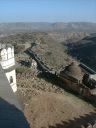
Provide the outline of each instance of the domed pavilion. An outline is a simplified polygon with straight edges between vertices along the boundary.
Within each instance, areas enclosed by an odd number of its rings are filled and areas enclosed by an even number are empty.
[[[66,66],[64,70],[60,72],[60,76],[69,78],[70,79],[76,80],[80,82],[81,80],[82,82],[83,74],[81,70],[81,69],[77,63],[73,62],[72,63],[67,66]]]

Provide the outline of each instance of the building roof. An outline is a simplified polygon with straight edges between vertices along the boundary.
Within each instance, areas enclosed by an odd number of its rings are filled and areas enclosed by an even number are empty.
[[[24,115],[21,107],[18,101],[17,100],[15,95],[12,90],[11,86],[10,86],[6,76],[5,75],[3,70],[0,64],[0,127],[3,128],[29,128],[29,126],[26,119]]]
[[[69,65],[67,66],[66,66],[64,70],[60,72],[62,73],[60,74],[66,74],[64,75],[70,76],[77,79],[78,80],[82,80],[82,76],[83,77],[81,69],[77,63],[73,62]]]

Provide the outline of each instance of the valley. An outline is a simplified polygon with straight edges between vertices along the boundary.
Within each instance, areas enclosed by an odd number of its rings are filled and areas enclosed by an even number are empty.
[[[21,32],[16,34],[10,35],[4,37],[0,37],[0,42],[5,43],[10,43],[14,46],[15,50],[15,56],[17,64],[16,74],[17,76],[17,84],[18,88],[17,95],[19,100],[23,107],[25,115],[29,123],[32,128],[39,128],[37,127],[44,128],[58,128],[58,124],[59,125],[63,128],[68,128],[76,126],[76,128],[78,128],[82,126],[82,125],[86,125],[89,121],[92,125],[92,123],[96,123],[94,121],[96,117],[95,106],[80,97],[72,92],[66,91],[66,89],[60,87],[57,81],[52,78],[50,79],[41,73],[40,68],[35,69],[26,65],[20,62],[25,62],[26,64],[32,60],[26,53],[25,51],[29,48],[38,56],[47,67],[53,70],[60,72],[64,67],[68,65],[73,61],[82,62],[86,64],[95,70],[95,57],[96,52],[95,51],[95,41],[93,35],[91,39],[91,34],[86,32],[70,32],[66,33],[60,32],[35,32],[21,33]],[[87,41],[85,41],[86,39],[87,37]],[[63,85],[65,84],[64,82]],[[69,122],[74,122],[72,123]],[[78,125],[79,122],[79,127]]]

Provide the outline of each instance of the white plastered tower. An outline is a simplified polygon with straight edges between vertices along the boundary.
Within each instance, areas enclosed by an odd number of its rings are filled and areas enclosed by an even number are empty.
[[[9,82],[11,87],[12,87],[13,92],[16,92],[17,91],[16,78],[15,64],[14,51],[14,47],[11,45],[1,45],[0,52],[0,62],[3,69]]]

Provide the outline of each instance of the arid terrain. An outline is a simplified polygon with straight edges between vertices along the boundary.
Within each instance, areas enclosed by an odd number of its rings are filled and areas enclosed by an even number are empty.
[[[6,35],[18,33],[23,32],[82,32],[95,33],[96,31],[96,23],[86,22],[67,22],[69,23],[63,22],[56,22],[52,23],[44,22],[18,22],[14,23],[15,22],[11,23],[0,23],[0,33],[2,37],[4,33],[5,37]]]
[[[21,33],[15,34],[0,38],[0,42],[6,43],[10,43],[14,45],[17,65],[16,73],[17,77],[17,82],[18,90],[17,94],[23,107],[25,115],[29,123],[31,128],[81,128],[82,125],[85,125],[89,123],[93,124],[96,118],[96,108],[90,103],[85,101],[79,96],[77,96],[68,92],[62,88],[59,87],[58,83],[51,78],[51,79],[45,78],[47,77],[41,75],[39,70],[38,69],[34,70],[31,68],[21,64],[20,62],[23,61],[27,62],[26,61],[31,59],[30,56],[25,53],[26,49],[30,47],[49,68],[54,69],[57,71],[59,71],[64,67],[74,60],[75,55],[74,57],[70,52],[69,54],[69,46],[71,43],[71,46],[76,44],[80,45],[80,41],[84,40],[84,38],[89,36],[91,35],[87,32],[66,32],[68,33],[58,32],[30,32],[26,33]]]
[[[81,99],[72,94],[71,94],[63,89],[62,89],[53,83],[43,78],[38,78],[35,74],[31,72],[30,74],[29,72],[29,76],[24,75],[24,72],[22,75],[18,74],[17,75],[18,94],[21,99],[23,107],[24,107],[24,111],[29,123],[30,123],[31,128],[73,128],[78,128],[82,126],[82,125],[86,125],[89,121],[91,123],[95,121],[96,115],[95,111],[95,107]]]
[[[48,67],[53,68],[57,70],[58,70],[69,63],[71,60],[72,62],[72,57],[67,54],[67,47],[65,45],[67,41],[68,44],[71,40],[71,42],[75,42],[80,40],[89,35],[88,33],[82,32],[77,32],[79,33],[74,32],[62,33],[63,32],[56,33],[52,32],[54,33],[36,32],[38,33],[34,32],[36,33],[21,33],[0,38],[0,42],[6,43],[10,43],[14,45],[15,49],[16,57],[20,53],[24,54],[23,53],[27,48],[32,46],[32,49],[40,58]]]

